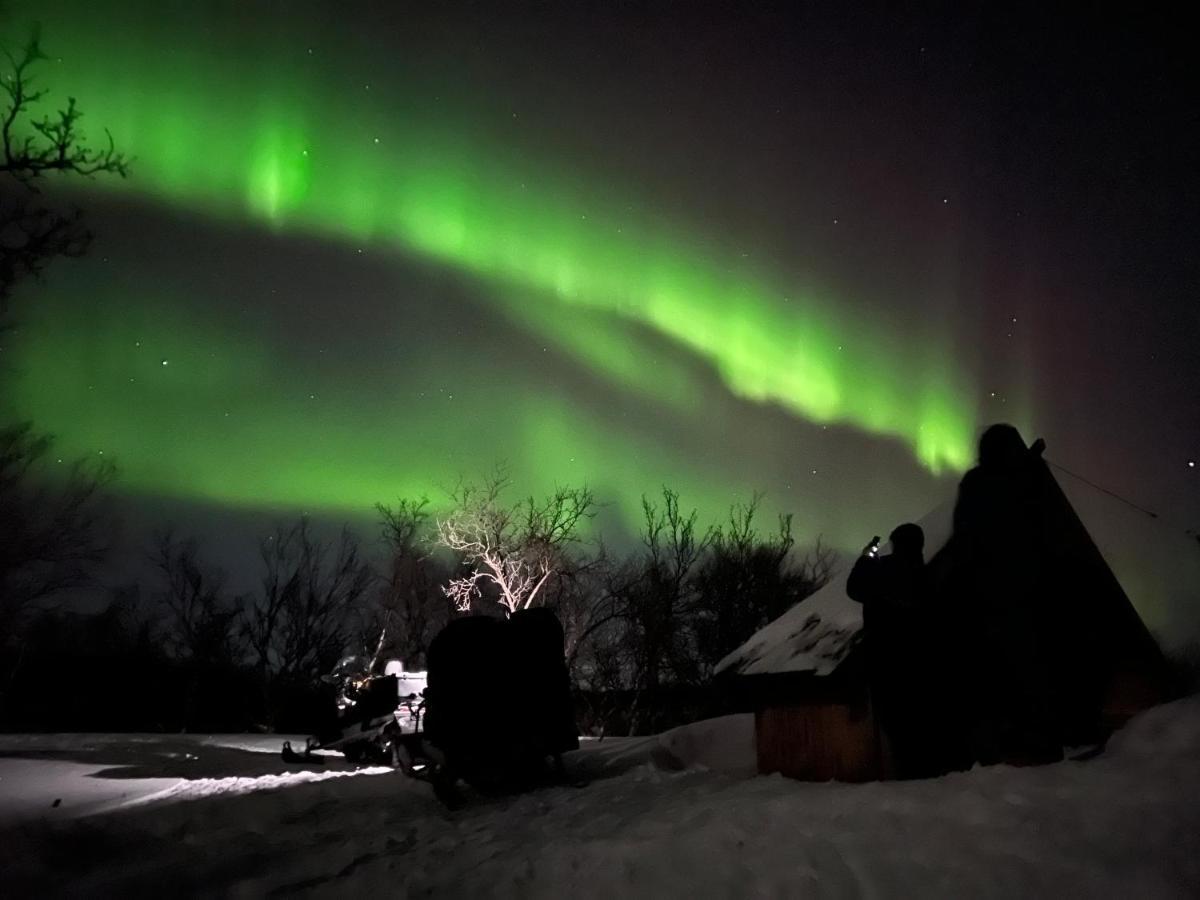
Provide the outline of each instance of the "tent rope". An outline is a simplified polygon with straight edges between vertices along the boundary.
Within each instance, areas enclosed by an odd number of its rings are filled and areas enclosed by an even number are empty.
[[[1069,469],[1046,458],[1047,464],[1081,481],[1095,489],[1100,491],[1155,519],[1159,518],[1158,514],[1137,504]]]

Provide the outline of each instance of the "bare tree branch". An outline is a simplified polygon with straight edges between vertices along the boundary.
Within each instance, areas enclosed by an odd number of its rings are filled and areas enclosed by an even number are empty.
[[[303,517],[289,528],[279,527],[259,545],[264,568],[260,592],[248,606],[243,619],[243,631],[266,682],[274,679],[313,678],[330,667],[349,645],[352,621],[375,576],[368,563],[361,558],[358,542],[350,531],[344,528],[337,542],[322,542],[312,534],[308,520]]]
[[[56,477],[47,458],[53,444],[50,438],[35,433],[29,423],[0,427],[0,563],[0,635],[12,636],[25,616],[60,595],[88,583],[95,567],[108,551],[107,513],[102,492],[115,475],[111,464],[90,460],[70,464]]]
[[[486,590],[493,591],[507,614],[542,603],[541,591],[553,574],[561,569],[567,548],[579,541],[581,524],[595,514],[595,499],[589,488],[560,488],[540,503],[532,496],[510,508],[500,500],[509,480],[501,466],[479,486],[461,482],[451,495],[454,507],[450,515],[437,521],[438,543],[460,555],[467,573],[451,580],[442,590],[459,611],[467,612]]]
[[[83,116],[74,97],[69,97],[66,105],[53,114],[34,119],[34,108],[47,96],[45,91],[35,89],[34,68],[46,59],[36,29],[20,52],[2,51],[7,70],[0,74],[0,89],[5,99],[0,112],[0,174],[9,177],[0,183],[0,316],[4,316],[14,286],[25,277],[38,277],[52,260],[60,257],[75,258],[85,253],[92,239],[77,210],[59,210],[42,202],[35,183],[50,173],[63,173],[86,177],[105,173],[125,177],[129,170],[129,158],[116,150],[112,135],[105,130],[106,142],[97,148],[89,144],[79,125]]]
[[[242,598],[226,595],[224,573],[203,564],[197,541],[178,539],[170,528],[156,535],[150,560],[159,573],[162,588],[157,597],[169,613],[169,626],[166,632],[167,645],[180,659],[205,663],[232,661],[239,653],[236,625]]]

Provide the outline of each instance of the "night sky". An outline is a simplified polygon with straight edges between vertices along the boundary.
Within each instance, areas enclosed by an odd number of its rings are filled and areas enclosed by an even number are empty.
[[[538,4],[147,2],[7,5],[2,32],[12,45],[36,19],[51,58],[40,74],[55,97],[77,96],[91,137],[105,127],[134,159],[131,177],[73,186],[97,238],[87,259],[63,264],[15,298],[21,327],[5,337],[11,411],[58,435],[60,457],[102,453],[122,471],[115,489],[135,523],[162,519],[225,538],[253,518],[297,512],[370,524],[372,503],[428,493],[506,461],[519,492],[587,482],[605,502],[604,532],[619,542],[638,526],[640,496],[669,484],[708,521],[761,488],[767,511],[793,511],[797,538],[851,549],[952,494],[983,425],[1002,419],[1048,441],[1048,457],[1185,527],[1200,527],[1200,353],[1197,81],[1181,21],[1092,19],[961,3],[921,16],[786,4]]]

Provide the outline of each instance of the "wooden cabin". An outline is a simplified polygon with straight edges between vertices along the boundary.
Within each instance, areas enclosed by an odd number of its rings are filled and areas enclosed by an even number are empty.
[[[1072,577],[1044,593],[1055,608],[1047,611],[1047,621],[1070,622],[1072,639],[1061,651],[1090,661],[1084,677],[1094,679],[1095,696],[1102,697],[1103,726],[1111,731],[1139,712],[1170,697],[1171,685],[1165,658],[1145,622],[1167,629],[1173,609],[1200,596],[1200,547],[1184,532],[1170,529],[1153,515],[1040,460],[1043,520],[1038,524],[1050,553]],[[754,709],[759,771],[809,780],[869,781],[892,775],[886,741],[874,722],[860,643],[861,607],[845,594],[848,567],[837,578],[757,633],[718,664],[717,672],[743,708]],[[949,499],[918,522],[926,534],[926,560],[935,572],[949,564],[954,501]],[[1071,671],[1068,658],[1062,671]]]

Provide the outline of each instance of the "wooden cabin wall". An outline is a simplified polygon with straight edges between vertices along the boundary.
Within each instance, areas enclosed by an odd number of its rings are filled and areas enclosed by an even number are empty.
[[[755,719],[758,768],[760,774],[778,773],[801,780],[861,782],[887,777],[889,773],[885,750],[867,704],[849,704],[825,701],[807,701],[789,705],[769,706],[756,712]]]
[[[1165,677],[1158,672],[1153,659],[1148,660],[1143,656],[1127,654],[1117,660],[1104,699],[1102,713],[1102,724],[1107,732],[1121,727],[1132,717],[1149,708],[1172,698],[1171,692],[1164,685]]]

